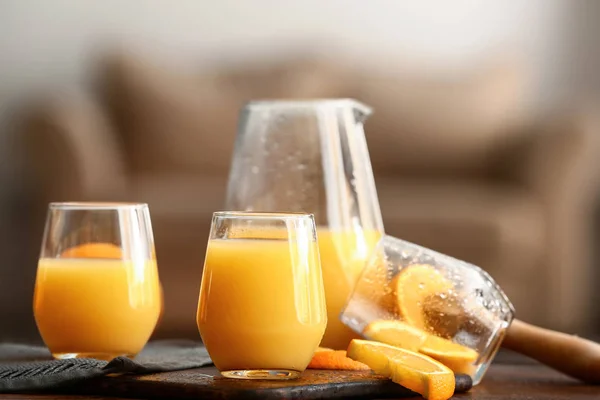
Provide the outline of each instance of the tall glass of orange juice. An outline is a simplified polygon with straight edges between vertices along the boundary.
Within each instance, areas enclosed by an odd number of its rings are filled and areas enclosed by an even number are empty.
[[[238,210],[278,210],[313,213],[316,221],[328,315],[328,323],[321,346],[346,350],[350,341],[358,336],[340,321],[339,316],[365,263],[383,232],[383,224],[368,151],[363,124],[371,112],[369,107],[350,99],[321,99],[306,101],[253,101],[242,108],[227,191],[226,208]]]
[[[85,357],[103,359],[111,359],[117,356],[134,356],[143,348],[155,328],[162,306],[162,298],[154,249],[154,241],[147,204],[127,203],[50,203],[38,267],[34,295],[34,317],[43,340],[55,358],[74,358]]]
[[[213,217],[200,291],[197,320],[202,339],[215,365],[224,377],[246,379],[295,379],[306,368],[321,340],[326,326],[327,317],[317,241],[313,216],[309,214],[294,214],[239,212],[216,212]]]

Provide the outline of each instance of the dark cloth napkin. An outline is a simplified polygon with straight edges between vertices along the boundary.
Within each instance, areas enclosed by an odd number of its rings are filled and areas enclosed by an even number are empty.
[[[14,344],[0,344],[0,393],[6,393],[24,391],[36,391],[55,388],[71,384],[82,380],[104,376],[110,374],[144,374],[196,368],[213,364],[204,346],[197,342],[190,341],[171,340],[150,342],[134,360],[124,357],[117,357],[109,362],[95,359],[77,359],[53,360],[47,349],[43,347]]]

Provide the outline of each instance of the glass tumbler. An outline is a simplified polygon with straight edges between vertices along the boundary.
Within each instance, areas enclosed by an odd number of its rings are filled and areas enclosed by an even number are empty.
[[[148,341],[157,323],[161,309],[162,303],[149,211],[146,204],[111,203],[51,203],[49,207],[35,284],[34,299],[34,317],[43,340],[55,358],[74,358],[83,357],[109,360],[117,356],[135,356]]]
[[[362,273],[350,298],[341,315],[341,320],[352,329],[366,338],[420,352],[437,359],[455,372],[470,375],[475,385],[479,383],[497,351],[514,316],[514,308],[504,293],[489,275],[479,267],[390,236],[384,236],[379,242]]]
[[[295,379],[306,369],[324,333],[327,319],[318,247],[313,216],[309,214],[258,213],[252,212],[216,212],[213,216],[200,292],[197,317],[198,327],[203,341],[215,365],[224,377],[243,379]]]

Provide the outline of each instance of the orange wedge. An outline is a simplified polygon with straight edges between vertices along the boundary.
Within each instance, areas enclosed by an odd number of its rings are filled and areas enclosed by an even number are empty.
[[[61,257],[83,258],[109,258],[118,259],[122,258],[122,252],[120,247],[110,243],[103,243],[100,242],[96,243],[88,243],[69,248],[61,253]]]
[[[378,320],[371,323],[364,329],[363,334],[366,338],[408,350],[414,351],[418,351],[427,338],[428,334],[422,330],[413,327],[405,323],[394,320]]]
[[[400,321],[392,320],[379,320],[373,322],[367,326],[363,332],[364,336],[370,339],[390,345],[413,351],[417,351],[431,357],[447,366],[455,373],[460,373],[474,375],[474,369],[473,362],[476,361],[479,355],[476,351],[448,340],[425,332]]]
[[[478,352],[470,348],[454,343],[449,340],[439,337],[430,334],[420,348],[419,351],[439,361],[451,369],[455,373],[467,374],[473,377],[475,370],[474,363],[479,356]]]
[[[398,310],[405,321],[409,324],[417,328],[426,330],[427,327],[423,308],[425,300],[430,297],[447,291],[453,288],[452,282],[447,279],[437,270],[430,265],[422,264],[414,264],[405,268],[396,276],[392,282],[392,288],[396,295]]]
[[[314,369],[346,370],[370,370],[369,366],[351,359],[347,357],[345,350],[333,350],[333,349],[318,347],[307,368]]]
[[[378,374],[390,377],[392,381],[420,394],[425,398],[431,400],[447,400],[453,395],[455,387],[455,377],[451,370],[437,361],[425,355],[373,341],[354,339],[350,344],[347,351],[348,357],[368,365]]]

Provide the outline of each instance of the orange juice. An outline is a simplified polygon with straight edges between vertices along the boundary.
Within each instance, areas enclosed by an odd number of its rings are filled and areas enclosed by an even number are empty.
[[[317,246],[315,242],[290,242],[286,240],[258,239],[216,239],[209,241],[201,286],[197,320],[199,330],[205,345],[216,367],[221,371],[248,370],[276,370],[303,371],[309,363],[322,337],[326,324],[326,313]]]
[[[339,320],[339,315],[354,286],[355,282],[363,268],[367,260],[381,236],[381,232],[373,231],[365,231],[347,232],[318,229],[318,238],[326,299],[328,318],[327,328],[320,346],[341,350],[347,348],[351,340],[360,337]]]
[[[157,322],[161,308],[160,290],[156,262],[150,260],[136,263],[117,259],[89,258],[43,258],[39,260],[34,299],[34,312],[37,325],[43,340],[55,357],[60,358],[76,356],[82,357],[109,358],[119,355],[136,355],[147,342]]]

